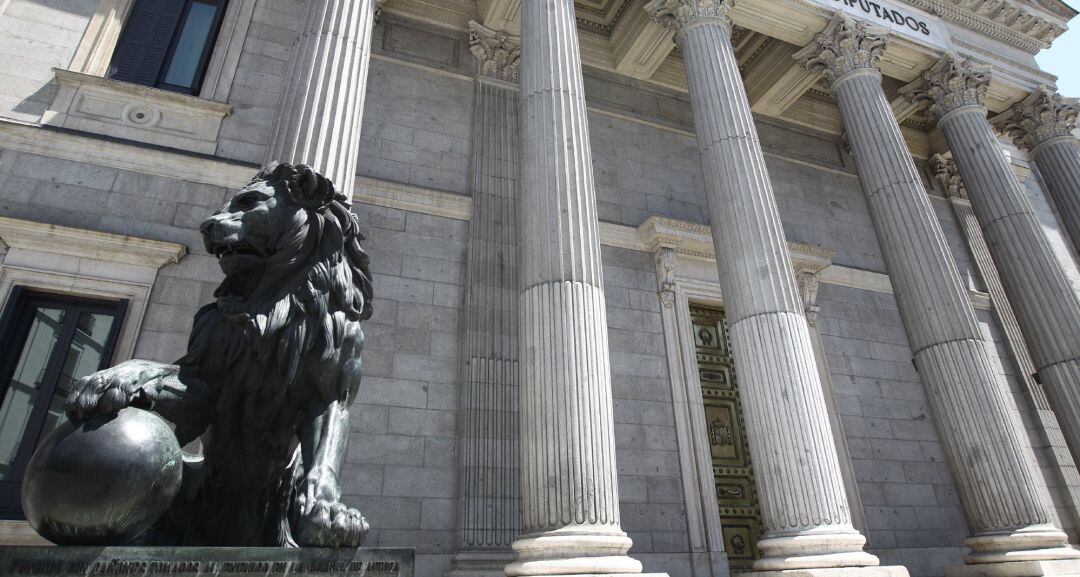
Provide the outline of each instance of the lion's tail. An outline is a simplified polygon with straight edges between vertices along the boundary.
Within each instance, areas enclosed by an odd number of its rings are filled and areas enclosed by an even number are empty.
[[[270,536],[268,545],[286,548],[297,548],[300,546],[293,537],[290,516],[296,492],[302,481],[304,472],[301,450],[298,445],[288,466],[281,474],[271,506],[270,515]]]

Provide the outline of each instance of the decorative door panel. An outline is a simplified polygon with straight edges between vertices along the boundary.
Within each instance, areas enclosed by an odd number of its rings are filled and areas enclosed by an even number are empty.
[[[739,390],[724,312],[719,309],[690,306],[695,342],[697,366],[699,373],[705,412],[708,439],[712,460],[714,482],[726,549],[732,573],[750,571],[753,561],[758,558],[757,542],[762,532],[754,475],[745,434],[745,422],[739,398]]]

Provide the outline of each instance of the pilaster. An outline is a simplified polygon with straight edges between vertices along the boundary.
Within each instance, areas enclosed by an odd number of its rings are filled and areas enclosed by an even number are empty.
[[[267,148],[265,160],[307,164],[317,169],[335,183],[338,191],[351,199],[355,179],[368,71],[373,20],[377,5],[376,0],[312,0],[307,3],[299,40],[294,49],[287,76],[289,80],[279,102],[276,119]]]
[[[517,559],[506,567],[506,576],[641,573],[641,564],[627,555],[632,543],[620,526],[608,339],[593,172],[578,39],[573,0],[530,0],[522,3],[521,97],[522,101],[521,202],[519,227],[520,257],[520,353],[523,533],[513,544]]]
[[[949,53],[903,92],[908,98],[928,104],[953,154],[984,236],[1016,314],[1049,397],[1071,441],[1080,437],[1080,392],[1075,385],[1080,378],[1080,297],[1074,292],[1052,252],[1028,200],[999,145],[980,102],[990,78],[987,68]],[[1065,535],[1050,524],[1044,505],[1024,495],[1022,509],[1017,495],[1004,502],[1017,504],[969,519],[974,535],[967,541],[973,552],[966,557],[969,564],[993,563],[1001,567],[979,571],[1009,572],[1018,566],[1013,563],[1030,560],[1036,568],[1043,560],[1064,560],[1073,571],[1079,568],[1076,551],[1067,548]],[[1015,461],[1011,475],[1020,475],[1026,461]]]
[[[1073,133],[1076,127],[1080,104],[1076,99],[1067,99],[1043,86],[1006,112],[992,119],[995,125],[1012,138],[1017,146],[1028,151],[1038,167],[1074,247],[1080,250],[1080,145]]]
[[[756,466],[771,473],[757,477],[765,535],[758,545],[763,557],[754,564],[755,571],[807,570],[828,572],[840,568],[877,566],[877,558],[861,550],[866,539],[853,528],[809,331],[760,144],[731,42],[730,0],[653,0],[645,7],[657,21],[675,29],[684,56],[709,205],[720,280],[736,363],[739,369],[751,453]]]
[[[510,546],[521,532],[518,329],[518,292],[516,228],[519,190],[519,75],[520,38],[470,21],[470,50],[478,60],[478,74],[475,86],[472,177],[472,216],[468,237],[462,341],[460,411],[461,418],[459,454],[461,459],[460,539],[450,575],[454,577],[501,577],[505,565],[514,559]]]

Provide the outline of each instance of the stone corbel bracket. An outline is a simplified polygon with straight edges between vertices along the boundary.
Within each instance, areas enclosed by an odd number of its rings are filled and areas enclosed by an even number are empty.
[[[638,242],[656,257],[659,293],[665,306],[672,307],[678,278],[701,282],[715,282],[715,251],[710,226],[662,217],[652,216],[637,228]],[[819,272],[830,266],[836,254],[836,250],[796,243],[788,243],[790,256],[797,278],[805,312],[811,325],[816,325],[819,308],[816,302]]]

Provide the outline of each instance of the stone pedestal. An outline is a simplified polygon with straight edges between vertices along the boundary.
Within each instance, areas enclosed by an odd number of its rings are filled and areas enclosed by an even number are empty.
[[[1072,287],[1051,247],[1024,191],[1012,170],[990,125],[982,99],[989,83],[989,68],[951,54],[945,56],[919,79],[901,91],[910,99],[927,103],[947,141],[970,198],[972,206],[1028,344],[1039,376],[1075,457],[1080,449],[1080,350],[1080,295]]]
[[[593,172],[574,6],[573,0],[530,0],[522,3],[521,93],[522,105],[522,179],[519,226],[522,290],[520,297],[520,374],[524,534],[513,543],[517,559],[506,567],[506,576],[641,573],[641,563],[627,556],[632,543],[620,527],[608,338]]]
[[[995,562],[1007,558],[1028,559],[1069,558],[1077,553],[1066,547],[1067,535],[1051,525],[1047,494],[1037,486],[1030,465],[1034,460],[1022,428],[1012,412],[989,359],[988,350],[954,260],[883,89],[877,65],[887,44],[887,33],[838,14],[815,40],[796,56],[809,68],[823,72],[841,111],[870,212],[876,228],[917,367],[922,377],[959,495],[973,533],[966,543],[972,548],[968,563]]]
[[[874,567],[879,560],[862,550],[866,539],[853,528],[808,327],[754,122],[731,43],[730,0],[654,0],[645,6],[659,22],[675,28],[684,57],[704,173],[721,286],[742,393],[750,448],[756,470],[769,472],[756,477],[765,533],[758,545],[763,557],[754,564],[755,571],[814,570],[826,573],[842,567]]]
[[[318,575],[326,577],[414,577],[415,552],[411,549],[376,548],[370,549],[286,548],[146,547],[0,547],[0,574],[9,577],[32,575],[39,577],[67,577],[87,575],[197,575],[201,577],[264,577],[268,575]]]
[[[279,102],[276,120],[267,148],[265,160],[307,164],[319,171],[334,183],[337,190],[351,199],[356,173],[370,52],[371,34],[377,0],[310,0],[307,5],[299,39],[295,46],[287,75],[288,81]]]

